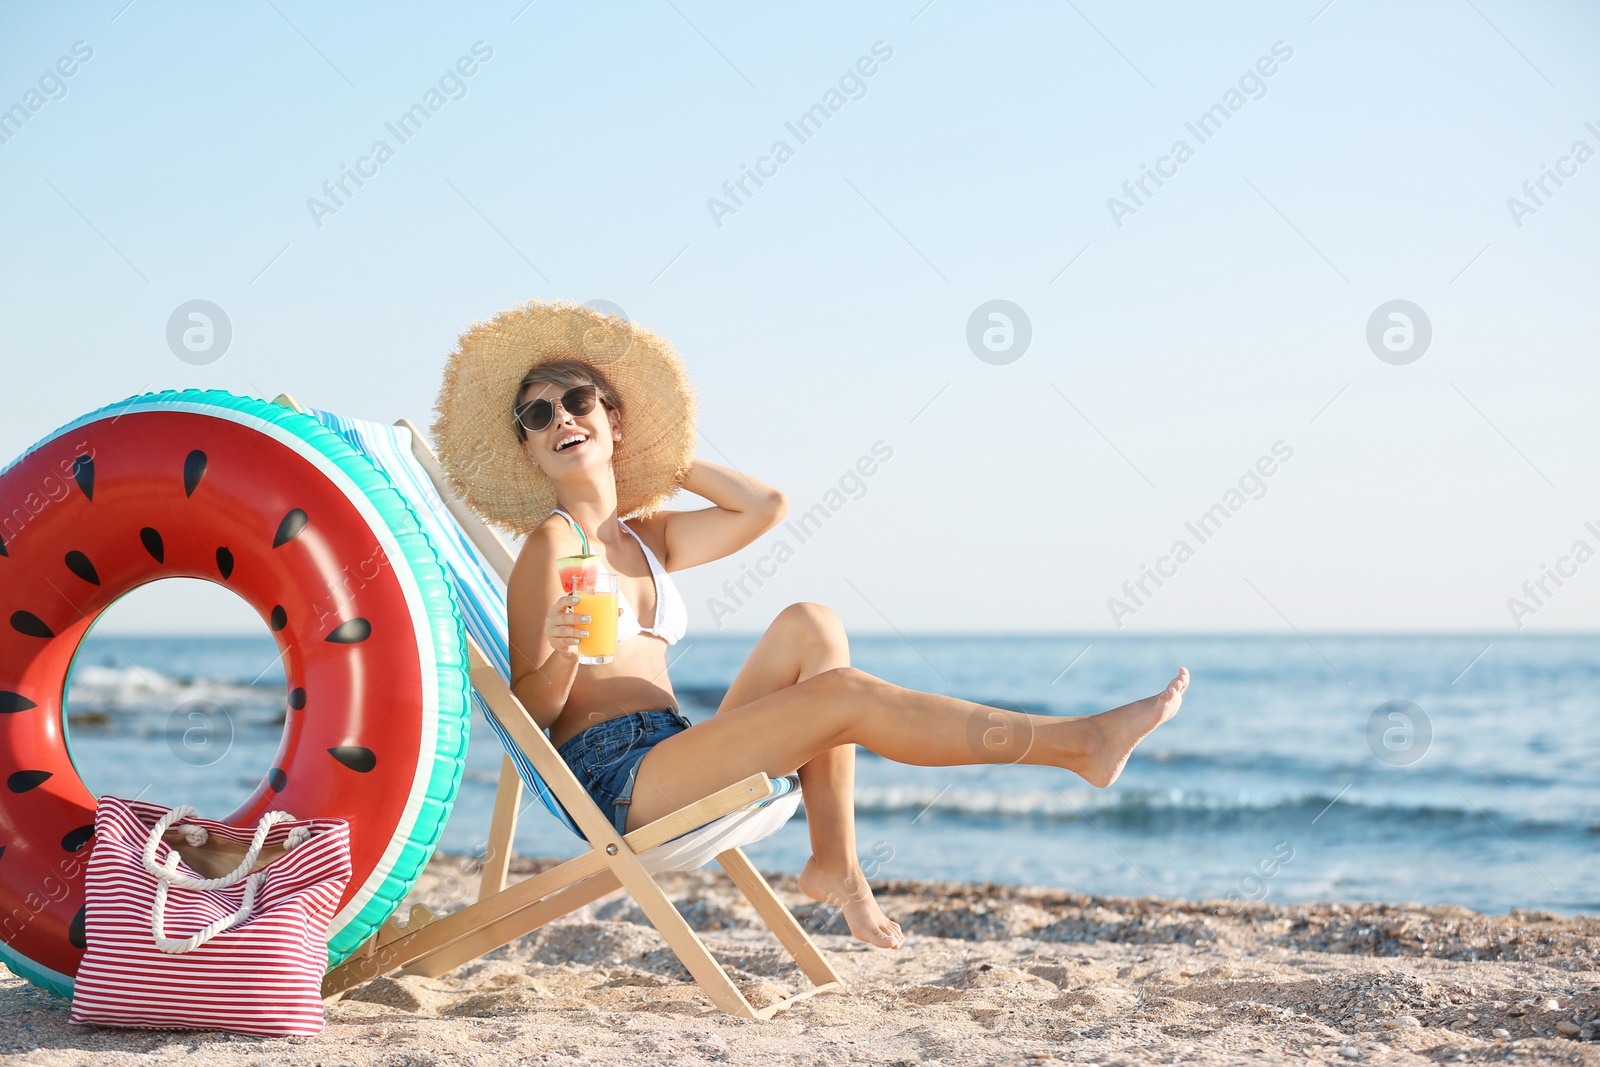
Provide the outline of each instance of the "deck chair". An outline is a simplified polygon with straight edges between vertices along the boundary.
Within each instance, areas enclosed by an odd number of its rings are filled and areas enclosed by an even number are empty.
[[[391,918],[362,947],[324,976],[323,996],[333,1001],[366,981],[391,972],[436,977],[623,887],[718,1009],[743,1018],[767,1019],[790,1004],[822,992],[844,988],[841,977],[740,849],[773,833],[796,811],[800,798],[798,775],[772,779],[760,772],[624,835],[619,835],[509,688],[509,657],[504,589],[513,560],[508,548],[451,489],[424,435],[406,419],[390,426],[302,408],[285,394],[276,402],[317,418],[369,458],[409,502],[451,575],[466,628],[475,701],[505,749],[491,821],[477,903],[437,919],[418,904],[403,927]],[[759,1009],[752,1006],[694,932],[652,876],[667,871],[696,869],[715,858],[813,985],[797,995]],[[583,854],[509,887],[507,875],[524,788],[532,791],[549,812],[590,846]]]

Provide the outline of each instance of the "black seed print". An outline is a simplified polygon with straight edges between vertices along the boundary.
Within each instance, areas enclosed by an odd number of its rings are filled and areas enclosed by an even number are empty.
[[[30,636],[49,639],[54,637],[53,631],[38,617],[31,612],[19,610],[13,613],[10,620],[11,625],[17,632]]]
[[[91,584],[100,585],[100,580],[94,567],[88,556],[79,550],[68,551],[65,557],[65,564],[77,577]]]
[[[40,770],[26,770],[12,773],[7,780],[8,789],[14,793],[21,793],[26,792],[42,784],[53,776],[51,772]]]
[[[364,774],[373,770],[376,765],[376,755],[369,749],[361,746],[349,745],[343,745],[328,749],[329,753],[342,764],[353,771]]]
[[[75,459],[73,467],[73,476],[78,485],[88,499],[93,500],[95,472],[93,459],[87,455],[81,455]]]
[[[140,530],[140,539],[148,554],[159,563],[164,562],[164,543],[161,535],[155,528],[145,527]]]
[[[191,496],[195,489],[206,472],[207,464],[207,456],[202,450],[194,450],[187,455],[184,466],[184,482],[186,497]]]
[[[372,631],[371,625],[366,619],[357,617],[349,620],[337,627],[325,638],[330,643],[350,644],[359,643],[369,638]]]
[[[307,513],[303,509],[295,508],[286,513],[281,521],[274,538],[272,547],[277,548],[298,536],[304,529],[308,523]]]

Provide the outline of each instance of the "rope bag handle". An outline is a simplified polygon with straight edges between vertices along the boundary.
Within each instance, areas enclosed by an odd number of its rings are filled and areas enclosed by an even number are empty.
[[[157,880],[152,916],[152,934],[158,949],[171,954],[181,954],[194,950],[218,935],[239,925],[250,917],[258,890],[268,871],[250,873],[272,827],[283,821],[293,821],[293,816],[283,811],[270,812],[263,816],[254,833],[250,846],[240,864],[232,873],[213,879],[190,878],[176,872],[181,858],[175,849],[170,852],[164,864],[155,863],[155,851],[165,832],[175,824],[195,814],[194,807],[184,805],[173,809],[157,821],[145,843],[142,859],[144,869]],[[215,921],[187,938],[175,939],[165,936],[165,908],[169,887],[205,891],[231,887],[243,880],[246,884],[239,911]],[[290,850],[310,839],[311,831],[304,826],[292,829],[284,843],[285,851]],[[185,826],[180,831],[190,845],[203,845],[209,836],[202,826]]]

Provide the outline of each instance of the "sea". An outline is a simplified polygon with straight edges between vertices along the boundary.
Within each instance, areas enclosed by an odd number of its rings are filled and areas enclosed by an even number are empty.
[[[857,778],[858,850],[871,876],[1051,886],[1082,893],[1191,899],[1455,904],[1494,914],[1520,909],[1600,915],[1600,635],[1011,636],[989,635],[854,636],[852,663],[891,682],[997,707],[1055,716],[1087,715],[1153,694],[1183,665],[1193,677],[1181,713],[1144,742],[1113,787],[1097,790],[1066,770],[1002,764],[941,768],[903,766],[861,750]],[[227,817],[263,778],[282,739],[287,682],[272,637],[91,635],[80,648],[68,682],[68,730],[73,760],[92,791],[197,807],[207,817]],[[695,636],[673,648],[670,675],[686,716],[696,721],[711,716],[756,638]],[[501,758],[495,735],[475,717],[465,776],[439,848],[460,855],[483,850]],[[535,803],[523,810],[515,843],[520,854],[566,858],[583,846]],[[797,872],[811,851],[803,811],[777,833],[747,850],[762,869]]]

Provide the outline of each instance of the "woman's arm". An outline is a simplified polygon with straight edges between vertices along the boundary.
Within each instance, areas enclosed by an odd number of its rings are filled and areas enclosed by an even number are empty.
[[[548,729],[562,712],[579,667],[576,645],[558,638],[564,647],[552,647],[546,629],[564,593],[554,561],[562,555],[577,553],[576,538],[558,525],[547,523],[531,533],[514,563],[507,589],[508,632],[512,690],[539,728]],[[565,545],[564,536],[575,544]]]
[[[644,522],[656,525],[667,552],[661,563],[668,571],[681,570],[728,556],[749,544],[776,525],[787,514],[788,502],[782,491],[749,476],[722,466],[696,459],[681,485],[685,489],[710,501],[716,506],[692,511],[662,511]]]

